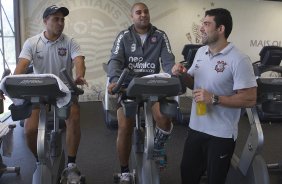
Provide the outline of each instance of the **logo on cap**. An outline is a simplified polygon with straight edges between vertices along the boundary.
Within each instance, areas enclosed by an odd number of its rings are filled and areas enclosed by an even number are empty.
[[[43,18],[49,17],[48,16],[58,12],[60,12],[58,11],[62,12],[64,16],[67,16],[69,14],[69,10],[65,7],[59,7],[55,5],[51,5],[53,6],[49,6],[48,9],[47,7],[43,14]]]

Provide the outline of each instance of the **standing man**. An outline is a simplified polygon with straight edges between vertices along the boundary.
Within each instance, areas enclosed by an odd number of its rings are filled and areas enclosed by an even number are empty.
[[[65,7],[58,7],[54,5],[46,9],[43,14],[43,21],[46,29],[41,33],[26,40],[23,46],[23,48],[19,56],[19,61],[13,74],[24,74],[31,62],[33,65],[33,70],[35,74],[46,74],[50,73],[59,77],[64,80],[60,75],[60,70],[65,68],[70,76],[72,76],[72,70],[74,65],[76,77],[74,81],[78,85],[88,84],[84,78],[86,68],[85,67],[84,56],[78,44],[73,38],[70,38],[63,33],[65,22],[65,16],[69,15],[69,10]],[[81,135],[80,128],[80,110],[77,96],[72,97],[72,103],[70,115],[66,122],[66,140],[68,159],[68,169],[74,169],[78,171],[75,163]],[[24,126],[27,144],[33,154],[37,157],[37,133],[40,107],[34,107],[31,115],[25,122],[25,126]]]
[[[141,77],[146,75],[159,73],[161,69],[161,63],[163,71],[171,74],[171,70],[175,63],[175,58],[171,50],[170,44],[167,35],[162,31],[153,26],[150,22],[150,16],[148,7],[143,3],[135,3],[131,9],[131,16],[133,23],[129,28],[119,33],[115,41],[111,53],[112,51],[111,57],[108,63],[108,74],[109,80],[108,92],[112,95],[112,90],[121,74],[123,68],[127,68],[131,71],[131,75],[127,79],[128,84],[133,77]],[[119,107],[117,111],[118,125],[117,150],[121,168],[121,174],[120,183],[130,183],[131,178],[128,164],[131,150],[131,140],[132,136],[134,119],[126,117],[119,103]],[[159,103],[155,103],[152,107],[153,116],[156,123],[155,150],[155,154],[161,153],[164,149],[164,144],[168,138],[173,128],[172,124],[169,118],[160,113],[160,108]]]
[[[206,46],[201,47],[196,54],[192,67],[188,71],[180,64],[176,64],[171,71],[176,75],[183,75],[186,86],[193,90],[194,101],[193,101],[189,127],[189,132],[185,143],[181,166],[181,170],[182,184],[198,184],[203,173],[207,170],[208,184],[224,184],[229,168],[231,159],[234,151],[235,143],[238,133],[238,124],[240,117],[241,108],[251,107],[256,104],[257,87],[256,80],[249,57],[242,53],[231,43],[226,41],[232,29],[232,18],[229,11],[221,8],[206,10],[204,20],[200,30],[202,34],[202,41]],[[200,102],[206,104],[206,115],[196,115],[196,103]]]

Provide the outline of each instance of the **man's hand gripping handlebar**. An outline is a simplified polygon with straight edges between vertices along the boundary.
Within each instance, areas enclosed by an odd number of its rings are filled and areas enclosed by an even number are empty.
[[[82,95],[84,92],[85,91],[77,87],[73,80],[71,79],[67,72],[65,68],[60,71],[61,73],[65,78],[68,84],[69,89],[70,88],[69,90],[71,91],[72,95],[77,95],[75,96]]]
[[[121,91],[122,85],[124,81],[127,77],[130,71],[128,68],[125,68],[122,73],[117,82],[115,83],[113,83],[109,84],[108,89],[108,93],[112,95],[113,95]]]

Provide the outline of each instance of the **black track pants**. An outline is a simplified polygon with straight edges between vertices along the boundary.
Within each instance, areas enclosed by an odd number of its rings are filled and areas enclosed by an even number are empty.
[[[184,148],[181,165],[181,172],[182,184],[199,184],[202,175],[207,171],[208,184],[224,184],[229,168],[231,159],[234,151],[235,145],[235,141],[231,138],[220,138],[196,131],[190,129],[185,143]]]

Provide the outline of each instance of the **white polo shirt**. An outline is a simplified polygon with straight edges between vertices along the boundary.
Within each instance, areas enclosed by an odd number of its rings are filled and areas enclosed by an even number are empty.
[[[191,67],[188,71],[189,74],[194,77],[194,89],[202,88],[218,96],[230,96],[235,94],[236,90],[257,86],[256,80],[249,57],[241,52],[230,42],[222,51],[212,56],[209,51],[207,46],[202,46],[197,52],[193,63]],[[200,116],[196,115],[196,104],[193,100],[189,126],[193,129],[213,136],[227,138],[233,138],[236,140],[238,133],[238,121],[239,123],[241,108],[232,108],[219,105],[207,105],[207,111],[206,115]]]
[[[44,37],[44,30],[42,33],[32,37],[26,40],[23,46],[23,48],[18,58],[25,58],[33,63],[33,69],[35,74],[46,74],[50,73],[60,77],[64,82],[64,78],[60,76],[60,69],[66,68],[70,76],[72,77],[73,59],[78,56],[84,56],[82,52],[78,43],[76,43],[74,39],[67,36],[63,34],[55,41],[50,41]]]

